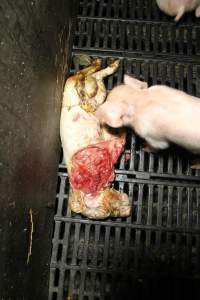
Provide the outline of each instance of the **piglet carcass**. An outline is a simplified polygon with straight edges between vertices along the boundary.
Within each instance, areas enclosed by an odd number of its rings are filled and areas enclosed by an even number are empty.
[[[118,60],[114,62],[106,68],[100,71],[101,61],[98,59],[92,61],[90,66],[79,71],[74,75],[68,78],[65,85],[61,115],[60,128],[60,132],[64,155],[67,166],[71,189],[69,199],[72,212],[80,213],[92,219],[103,219],[110,216],[119,217],[124,217],[130,215],[131,210],[128,197],[125,193],[120,192],[111,187],[111,183],[114,179],[114,165],[117,161],[124,148],[125,142],[125,134],[119,131],[115,134],[111,133],[104,127],[100,126],[98,119],[94,116],[94,112],[104,101],[106,97],[106,90],[103,82],[103,78],[115,72],[120,64]]]

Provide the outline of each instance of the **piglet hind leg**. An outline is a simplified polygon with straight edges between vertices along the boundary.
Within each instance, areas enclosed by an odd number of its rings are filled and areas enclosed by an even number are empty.
[[[185,10],[184,6],[181,6],[179,9],[177,14],[174,20],[176,21],[174,22],[177,22],[181,19],[184,14]]]
[[[195,16],[199,18],[200,16],[200,5],[196,8],[195,12]]]
[[[113,74],[118,68],[120,63],[120,60],[116,60],[113,62],[107,67],[93,74],[92,76],[98,80],[101,80],[106,77]]]
[[[101,66],[101,60],[99,59],[94,59],[91,64],[90,66],[89,64],[89,66],[82,69],[76,72],[78,73],[75,74],[79,75],[84,76],[84,77],[89,75],[92,74],[93,74],[99,70],[100,70]]]

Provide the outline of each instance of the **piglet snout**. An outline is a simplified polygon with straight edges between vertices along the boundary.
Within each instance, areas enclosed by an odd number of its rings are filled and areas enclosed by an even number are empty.
[[[98,108],[95,114],[95,115],[99,120],[101,124],[106,124],[110,126],[110,127],[117,128],[122,126],[123,125],[122,116],[122,112],[119,107],[116,107],[109,103],[105,103]]]

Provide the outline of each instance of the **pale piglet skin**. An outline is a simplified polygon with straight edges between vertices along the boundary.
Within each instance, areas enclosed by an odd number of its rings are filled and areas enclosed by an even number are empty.
[[[109,94],[105,103],[97,110],[96,115],[99,118],[100,122],[115,128],[123,126],[129,126],[133,128],[136,133],[146,140],[151,147],[157,149],[164,149],[168,147],[170,142],[177,144],[196,154],[200,152],[200,99],[189,95],[183,92],[166,86],[156,85],[148,88],[146,83],[134,79],[126,75],[125,76],[124,85],[121,85],[113,89]]]
[[[195,13],[196,17],[200,17],[200,0],[156,0],[159,7],[163,12],[171,16],[175,16],[175,21],[179,21],[184,14],[184,13],[195,10]]]

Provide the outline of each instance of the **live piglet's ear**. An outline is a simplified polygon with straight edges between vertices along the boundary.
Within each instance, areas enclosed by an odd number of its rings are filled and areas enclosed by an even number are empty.
[[[127,75],[124,75],[124,84],[129,86],[135,89],[146,89],[148,88],[148,84],[147,83],[134,78]]]

